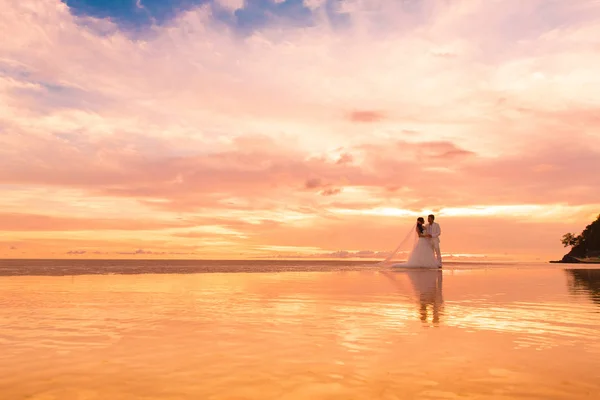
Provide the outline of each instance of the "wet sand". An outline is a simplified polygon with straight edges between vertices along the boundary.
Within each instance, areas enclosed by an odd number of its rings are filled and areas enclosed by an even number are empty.
[[[507,399],[594,399],[600,391],[600,288],[600,270],[567,270],[554,266],[546,268],[458,269],[439,271],[368,271],[115,275],[43,276],[0,277],[0,398],[4,400],[139,399]]]

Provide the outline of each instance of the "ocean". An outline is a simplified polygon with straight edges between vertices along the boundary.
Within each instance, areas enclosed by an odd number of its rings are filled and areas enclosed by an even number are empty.
[[[378,261],[362,260],[305,260],[286,260],[280,259],[262,260],[145,260],[125,259],[121,260],[79,259],[0,259],[0,276],[24,276],[28,275],[45,276],[102,274],[185,274],[208,273],[261,273],[284,272],[325,272],[348,271],[374,271],[383,269],[376,265]],[[547,263],[487,262],[478,261],[466,262],[449,261],[445,263],[446,268],[459,269],[511,268],[515,267],[526,268],[533,268],[548,267]]]
[[[360,261],[273,261],[1,260],[0,269],[0,400],[38,400],[288,399],[595,399],[600,391],[600,270],[595,266],[520,263],[448,263],[443,270],[399,270],[370,266]]]

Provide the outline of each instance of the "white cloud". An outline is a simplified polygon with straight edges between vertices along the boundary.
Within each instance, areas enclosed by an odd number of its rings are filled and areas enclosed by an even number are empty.
[[[312,10],[316,9],[325,5],[327,0],[304,0],[303,2],[304,6]],[[284,0],[274,0],[276,3],[286,1]]]
[[[244,8],[245,4],[245,0],[217,0],[217,3],[224,8],[228,10],[233,11]]]

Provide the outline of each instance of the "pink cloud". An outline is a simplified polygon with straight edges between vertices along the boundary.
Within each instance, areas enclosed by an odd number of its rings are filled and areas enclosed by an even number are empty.
[[[305,183],[305,188],[308,189],[312,189],[321,187],[324,185],[321,180],[320,178],[310,178],[312,179],[308,179]]]
[[[352,163],[352,162],[354,159],[352,155],[348,153],[342,153],[336,162],[336,164],[347,164]]]
[[[12,232],[19,231],[63,231],[86,230],[158,230],[170,228],[186,227],[193,226],[194,223],[178,221],[166,221],[138,220],[95,218],[76,218],[65,216],[51,216],[40,214],[10,213],[0,213],[0,231]]]
[[[344,156],[349,162],[340,163],[339,159],[307,158],[301,153],[273,140],[257,139],[258,146],[254,146],[249,135],[243,143],[226,151],[210,153],[200,156],[159,157],[153,159],[141,154],[113,151],[86,157],[59,159],[41,153],[37,163],[30,162],[37,157],[33,148],[28,160],[5,158],[1,162],[14,162],[15,174],[8,167],[0,171],[0,181],[12,184],[37,184],[80,187],[97,194],[145,199],[165,199],[153,205],[158,208],[185,209],[221,205],[226,198],[233,196],[257,200],[270,197],[291,199],[305,189],[318,189],[325,195],[338,194],[341,188],[355,186],[391,189],[408,187],[416,189],[413,201],[439,205],[466,205],[470,198],[477,198],[479,202],[494,204],[519,201],[586,203],[593,201],[596,191],[598,153],[578,144],[556,149],[543,145],[531,148],[528,154],[501,158],[483,157],[450,142],[413,142],[397,141],[389,144],[365,145],[348,149]],[[66,154],[71,148],[56,142],[54,153]],[[436,187],[433,198],[420,187]],[[549,165],[553,167],[540,170],[540,165]],[[550,199],[546,194],[550,189],[554,193]],[[358,158],[362,161],[358,164],[352,161]]]
[[[327,188],[323,190],[319,193],[323,196],[333,196],[342,192],[342,189],[340,188]]]
[[[383,120],[385,117],[383,113],[376,111],[369,111],[366,110],[362,111],[354,111],[350,113],[349,118],[352,122],[366,123],[375,122]]]

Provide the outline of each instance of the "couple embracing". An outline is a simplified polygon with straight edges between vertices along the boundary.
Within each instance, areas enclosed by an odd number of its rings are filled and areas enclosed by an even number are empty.
[[[395,264],[394,267],[410,267],[433,268],[442,268],[442,261],[440,249],[440,241],[441,229],[438,223],[434,222],[436,216],[428,215],[428,224],[426,224],[423,218],[419,216],[415,227],[415,231],[418,238],[406,262],[399,264]]]

